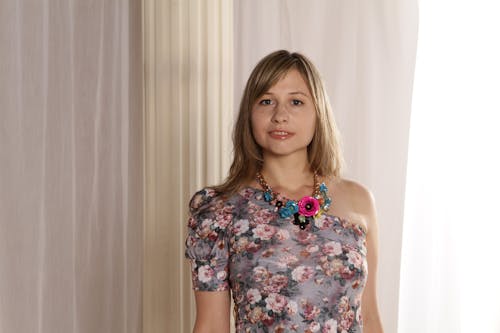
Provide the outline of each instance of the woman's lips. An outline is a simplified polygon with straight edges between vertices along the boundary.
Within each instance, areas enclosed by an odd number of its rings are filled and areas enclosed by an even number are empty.
[[[280,140],[286,139],[292,136],[293,134],[293,133],[285,131],[271,131],[269,133],[271,137],[277,139],[282,139]]]

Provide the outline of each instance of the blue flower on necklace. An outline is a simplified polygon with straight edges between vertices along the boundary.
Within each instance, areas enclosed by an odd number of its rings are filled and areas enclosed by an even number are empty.
[[[273,196],[271,192],[270,191],[266,191],[265,193],[264,191],[264,198],[266,202],[271,202],[269,201],[273,200]]]
[[[298,212],[299,208],[296,202],[291,200],[290,200],[286,202],[285,206],[280,208],[279,211],[280,217],[285,218],[289,217]]]

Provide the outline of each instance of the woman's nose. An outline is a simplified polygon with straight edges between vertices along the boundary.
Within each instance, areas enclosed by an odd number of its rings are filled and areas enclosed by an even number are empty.
[[[288,112],[285,105],[281,103],[280,103],[276,106],[272,121],[279,123],[288,121]]]

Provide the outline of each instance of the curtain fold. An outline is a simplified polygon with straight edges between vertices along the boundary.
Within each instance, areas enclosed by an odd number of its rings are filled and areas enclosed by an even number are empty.
[[[134,1],[1,1],[0,6],[0,158],[0,332],[139,332],[141,328],[142,238],[142,118],[140,5]]]
[[[227,173],[231,157],[231,139],[233,88],[233,59],[232,0],[198,0],[182,1],[144,0],[145,99],[146,161],[145,261],[144,266],[144,333],[191,332],[194,322],[195,304],[193,296],[189,263],[184,257],[184,242],[187,232],[189,198],[204,186],[221,182]]]
[[[419,38],[411,128],[402,254],[399,322],[399,333],[469,332],[500,333],[500,284],[500,268],[498,264],[500,221],[497,211],[500,182],[500,159],[497,152],[500,135],[498,130],[500,103],[498,96],[500,89],[500,49],[497,42],[500,22],[497,18],[499,5],[488,1],[479,1],[473,8],[465,3],[449,1],[421,1],[419,6],[420,14]]]

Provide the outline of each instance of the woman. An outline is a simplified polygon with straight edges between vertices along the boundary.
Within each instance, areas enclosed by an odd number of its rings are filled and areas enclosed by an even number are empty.
[[[377,225],[373,196],[363,185],[340,177],[342,160],[337,131],[321,78],[312,63],[303,55],[282,50],[269,54],[258,63],[247,82],[233,134],[234,158],[228,177],[222,185],[204,188],[194,194],[189,203],[190,212],[186,253],[191,262],[197,312],[194,332],[230,332],[230,290],[233,296],[236,332],[352,332],[382,333],[376,294],[377,246]]]

